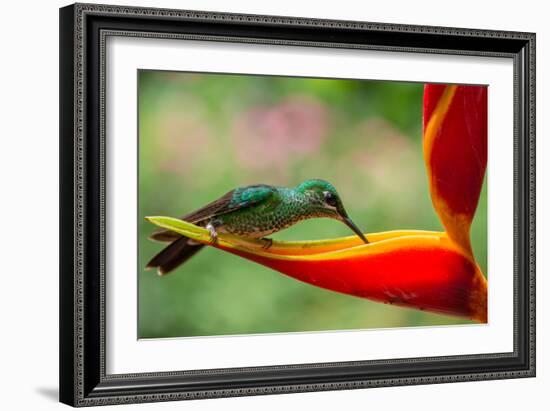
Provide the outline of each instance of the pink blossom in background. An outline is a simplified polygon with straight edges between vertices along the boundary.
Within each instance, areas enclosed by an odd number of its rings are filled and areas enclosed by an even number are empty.
[[[327,109],[319,102],[300,96],[295,96],[286,99],[275,105],[257,108],[242,112],[237,117],[233,126],[233,137],[236,156],[242,166],[246,168],[258,170],[271,170],[283,172],[292,160],[318,151],[324,140],[328,131]]]

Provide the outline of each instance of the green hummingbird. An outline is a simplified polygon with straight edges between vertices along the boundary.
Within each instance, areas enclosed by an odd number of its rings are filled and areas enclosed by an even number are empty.
[[[350,228],[367,244],[368,240],[347,215],[339,195],[333,185],[321,179],[307,180],[293,188],[282,187],[260,184],[236,188],[201,208],[181,217],[181,220],[206,228],[210,233],[211,241],[216,242],[218,233],[228,233],[249,238],[260,238],[265,240],[268,249],[273,240],[264,237],[289,227],[305,219],[325,217],[342,221]],[[151,234],[150,239],[170,244],[152,258],[145,268],[149,269],[156,268],[159,275],[164,275],[172,271],[198,252],[204,245],[170,230],[160,229]]]

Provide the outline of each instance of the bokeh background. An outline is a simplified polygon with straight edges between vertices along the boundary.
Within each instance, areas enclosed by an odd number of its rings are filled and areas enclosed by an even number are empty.
[[[470,323],[466,320],[382,304],[317,288],[230,254],[207,247],[176,271],[164,277],[142,268],[163,245],[146,239],[155,228],[143,218],[149,215],[180,216],[200,207],[236,187],[256,183],[291,186],[310,178],[324,178],[336,186],[352,219],[367,233],[399,229],[443,230],[431,204],[422,154],[422,107],[423,85],[415,83],[149,71],[139,71],[139,297],[138,333],[140,338],[245,334],[460,324]],[[319,239],[351,235],[349,228],[328,218],[302,222],[271,237],[280,240]],[[487,196],[485,183],[471,233],[474,252],[483,272],[487,273]]]

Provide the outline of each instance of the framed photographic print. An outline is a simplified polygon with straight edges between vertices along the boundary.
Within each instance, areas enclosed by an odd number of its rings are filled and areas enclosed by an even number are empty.
[[[81,4],[60,9],[60,148],[61,152],[60,401],[80,406],[527,377],[535,376],[535,34],[527,33]]]

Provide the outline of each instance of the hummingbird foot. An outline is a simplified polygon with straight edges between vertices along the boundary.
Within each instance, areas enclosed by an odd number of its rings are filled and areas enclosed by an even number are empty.
[[[260,240],[262,240],[264,244],[262,245],[262,249],[266,250],[270,248],[271,247],[273,243],[273,239],[269,238],[263,238]]]
[[[208,223],[205,228],[209,231],[210,237],[210,244],[214,245],[217,244],[218,240],[218,234],[216,230],[215,225],[211,223]]]

